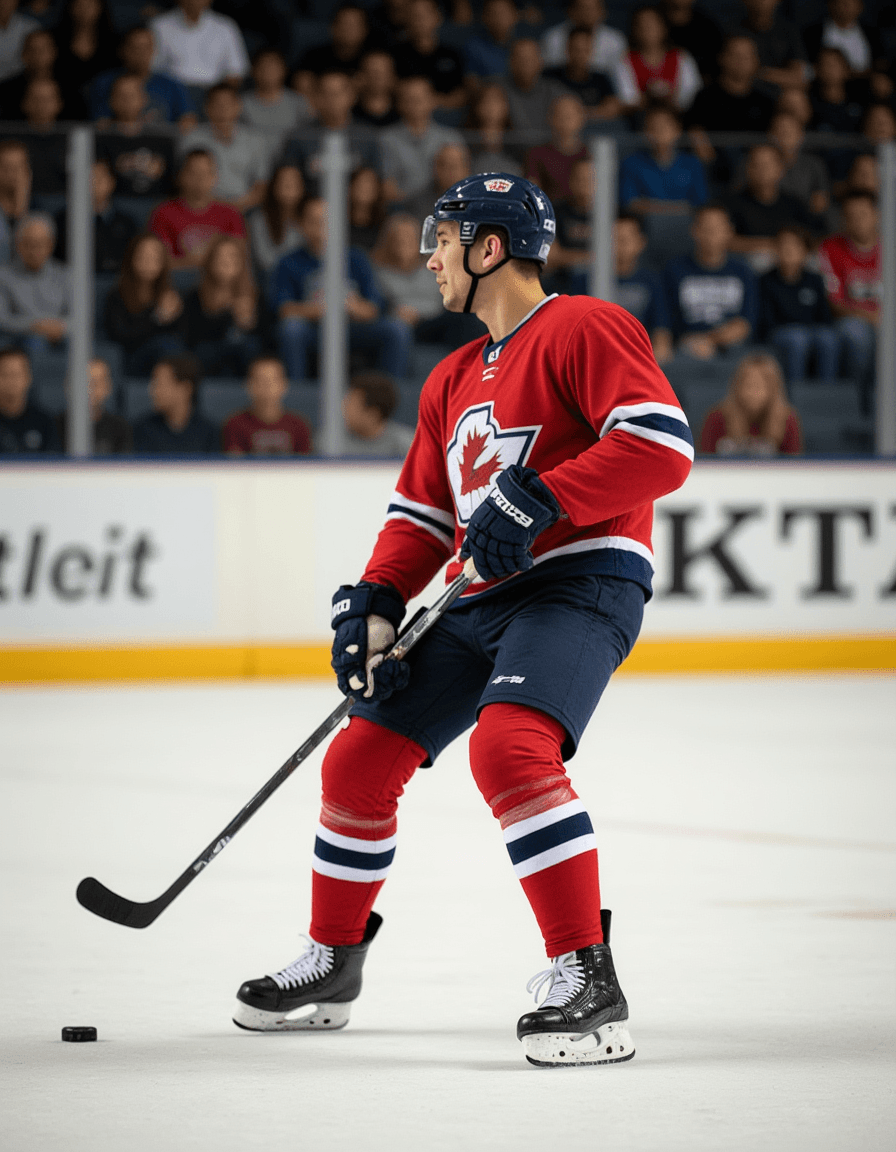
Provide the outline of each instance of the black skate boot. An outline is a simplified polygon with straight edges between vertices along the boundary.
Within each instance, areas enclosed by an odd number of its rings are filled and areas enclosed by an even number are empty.
[[[362,983],[361,974],[368,947],[382,923],[382,917],[371,911],[362,941],[357,945],[328,947],[309,939],[309,947],[298,959],[281,971],[243,984],[239,990],[233,1020],[238,1027],[258,1031],[333,1030],[344,1027],[349,1019],[351,1002],[358,998]]]
[[[540,1008],[521,1017],[517,1026],[518,1039],[522,1041],[527,1061],[541,1067],[616,1063],[631,1059],[636,1052],[627,1028],[628,1006],[617,979],[608,942],[594,945],[554,958],[551,968],[533,977],[526,989],[536,995],[550,980],[548,993]],[[603,915],[604,937],[609,940],[609,915]]]

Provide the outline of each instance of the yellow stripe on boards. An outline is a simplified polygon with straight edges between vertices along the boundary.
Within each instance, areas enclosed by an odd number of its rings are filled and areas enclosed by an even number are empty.
[[[329,647],[322,645],[171,646],[91,648],[0,647],[0,683],[48,683],[193,680],[259,678],[332,678]],[[896,636],[878,635],[789,636],[658,639],[642,639],[619,671],[623,674],[776,673],[867,671],[896,672]]]

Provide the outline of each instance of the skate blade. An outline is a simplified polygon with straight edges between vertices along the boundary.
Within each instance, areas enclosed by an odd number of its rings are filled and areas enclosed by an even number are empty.
[[[313,1031],[335,1030],[343,1028],[349,1021],[351,1003],[311,1004],[302,1006],[287,1013],[266,1011],[249,1006],[238,1000],[233,1016],[233,1022],[239,1027],[246,1030],[270,1032]]]
[[[635,1055],[635,1049],[625,1021],[606,1023],[592,1033],[579,1034],[561,1033],[533,1033],[521,1038],[527,1061],[539,1067],[574,1066],[617,1063],[629,1060]]]

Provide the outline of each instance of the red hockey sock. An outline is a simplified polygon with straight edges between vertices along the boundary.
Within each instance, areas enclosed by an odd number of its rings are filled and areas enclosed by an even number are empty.
[[[547,954],[550,958],[601,941],[599,880],[596,846],[590,818],[567,778],[560,751],[566,734],[560,722],[532,708],[497,702],[484,708],[470,740],[471,767],[478,786],[501,824],[508,853],[543,934]]]
[[[322,808],[315,845],[312,878],[312,919],[309,933],[314,941],[331,946],[355,944],[361,942],[368,916],[391,865],[395,850],[398,800],[417,767],[426,759],[426,752],[410,740],[365,719],[354,717],[332,742],[324,760]]]

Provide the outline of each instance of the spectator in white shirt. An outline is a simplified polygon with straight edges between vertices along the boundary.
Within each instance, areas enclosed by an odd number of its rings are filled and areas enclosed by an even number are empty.
[[[153,20],[151,24],[156,40],[156,54],[153,65],[154,71],[165,72],[187,86],[206,88],[221,82],[239,84],[248,74],[250,66],[245,44],[237,24],[230,18],[210,11],[211,0],[178,0],[178,6]]]
[[[0,0],[0,81],[8,79],[22,71],[24,66],[21,57],[21,52],[25,39],[30,32],[39,28],[38,21],[32,17],[23,15],[18,12],[19,0]]]
[[[555,67],[565,64],[569,33],[574,27],[586,27],[593,31],[594,37],[591,61],[592,70],[610,75],[627,50],[626,38],[620,31],[605,25],[606,12],[604,0],[570,0],[567,10],[567,19],[547,30],[541,41],[542,53],[546,67]]]
[[[185,155],[198,149],[208,151],[215,159],[218,169],[218,179],[214,192],[216,198],[244,212],[257,206],[263,198],[269,167],[269,155],[267,143],[257,131],[238,123],[242,112],[242,101],[240,95],[226,83],[220,83],[210,88],[205,101],[205,112],[209,122],[194,129],[183,138],[180,152]]]

